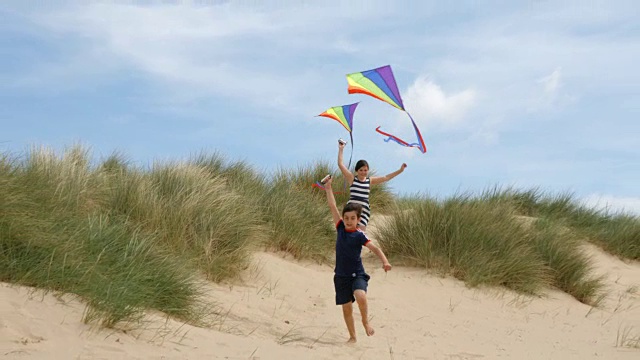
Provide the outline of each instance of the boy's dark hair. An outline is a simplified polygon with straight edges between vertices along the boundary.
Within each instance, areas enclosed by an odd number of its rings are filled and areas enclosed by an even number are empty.
[[[355,166],[355,171],[358,171],[361,167],[366,166],[370,168],[368,162],[366,160],[362,159],[358,161],[357,162]]]
[[[362,205],[355,203],[346,203],[344,207],[342,213],[342,215],[343,217],[346,212],[350,212],[354,211],[356,212],[358,217],[361,217],[362,211]]]

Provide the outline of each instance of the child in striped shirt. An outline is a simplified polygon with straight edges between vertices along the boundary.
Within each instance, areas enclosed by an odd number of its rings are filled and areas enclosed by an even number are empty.
[[[355,166],[355,175],[351,173],[349,169],[343,164],[343,151],[346,144],[339,141],[338,165],[342,173],[350,187],[350,198],[348,203],[355,203],[362,206],[362,215],[358,224],[358,228],[365,232],[369,220],[371,216],[370,203],[369,205],[370,186],[383,183],[392,179],[404,171],[407,166],[404,162],[399,169],[382,177],[368,177],[369,165],[366,160],[359,160]]]

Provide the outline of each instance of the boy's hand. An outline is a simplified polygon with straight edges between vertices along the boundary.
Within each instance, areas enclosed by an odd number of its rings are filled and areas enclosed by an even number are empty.
[[[387,263],[384,263],[383,266],[384,271],[387,272],[391,270],[392,268],[391,264]]]
[[[340,142],[339,143],[339,149],[345,149],[343,148],[347,145]]]
[[[404,170],[407,166],[407,164],[405,163],[403,163],[400,168],[401,171],[405,171]]]

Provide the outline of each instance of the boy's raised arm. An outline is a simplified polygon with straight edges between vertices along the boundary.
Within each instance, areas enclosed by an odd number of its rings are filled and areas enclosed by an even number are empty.
[[[326,194],[329,207],[332,214],[333,220],[334,225],[338,223],[341,218],[338,210],[333,192],[331,186],[332,182],[332,178],[329,174],[328,177],[323,182],[325,189]]]

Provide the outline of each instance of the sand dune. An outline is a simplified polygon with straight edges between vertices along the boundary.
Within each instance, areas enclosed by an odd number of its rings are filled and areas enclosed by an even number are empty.
[[[373,255],[365,255],[366,267],[372,278],[369,291],[370,313],[377,334],[368,338],[358,326],[358,344],[346,345],[347,334],[339,307],[333,304],[332,266],[290,260],[281,254],[255,253],[252,267],[245,272],[243,283],[208,286],[211,297],[219,301],[221,313],[213,329],[192,327],[156,314],[148,314],[143,330],[129,331],[97,330],[81,323],[84,305],[70,296],[42,295],[27,288],[0,284],[0,358],[9,359],[195,359],[203,358],[250,359],[292,359],[297,358],[338,359],[640,359],[640,349],[622,342],[640,338],[640,264],[623,262],[590,245],[586,245],[597,266],[597,271],[607,276],[608,296],[602,307],[597,309],[580,303],[564,293],[551,290],[543,297],[527,297],[499,289],[469,289],[460,281],[429,274],[426,270],[396,267],[386,275]]]

